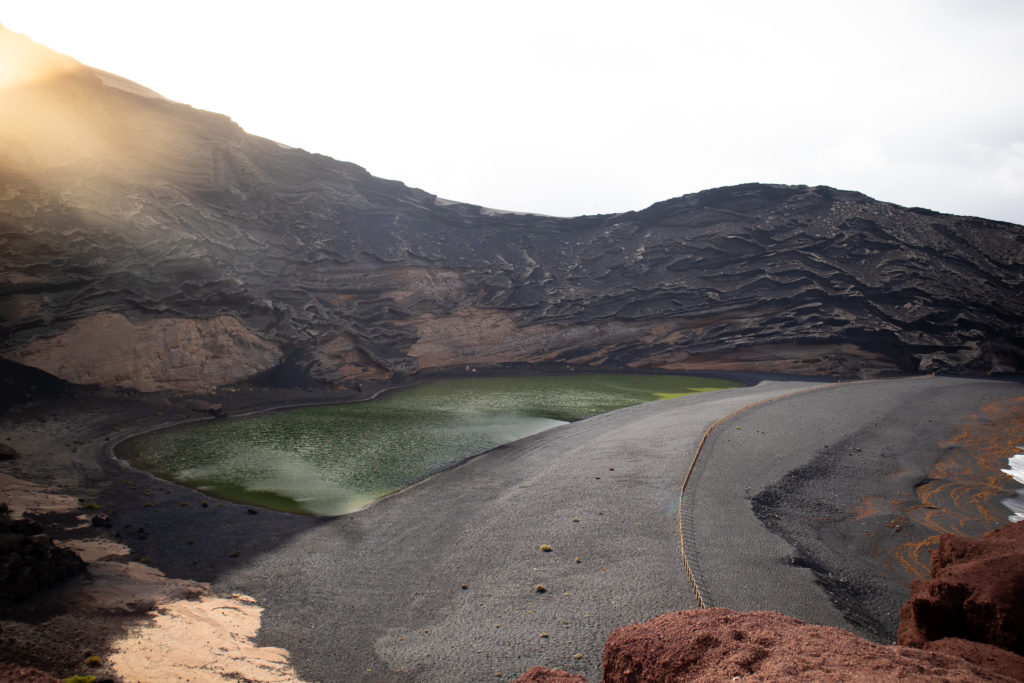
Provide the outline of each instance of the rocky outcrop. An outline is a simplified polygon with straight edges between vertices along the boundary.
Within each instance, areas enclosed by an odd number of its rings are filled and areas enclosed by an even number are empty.
[[[8,663],[0,662],[0,680],[9,681],[17,681],[20,683],[63,683],[65,680],[31,667],[26,667]]]
[[[717,608],[673,613],[613,631],[606,643],[603,662],[605,683],[659,683],[672,680],[703,681],[757,680],[762,681],[835,680],[871,682],[886,680],[942,681],[1017,681],[1024,677],[1024,659],[1011,654],[1013,667],[997,670],[949,655],[907,647],[878,645],[837,628],[807,624],[795,619],[771,612],[738,612]]]
[[[810,374],[945,370],[965,372],[1024,370],[1023,229],[1017,225],[908,209],[833,188],[752,184],[700,192],[622,214],[565,218],[498,212],[449,200],[370,175],[362,168],[249,135],[227,118],[174,103],[133,83],[79,65],[0,29],[0,45],[16,43],[33,58],[20,60],[26,70],[0,101],[0,354],[65,379],[139,388],[191,390],[265,372],[268,363],[334,386],[449,366],[537,363],[609,368],[752,369]],[[76,343],[81,334],[116,319],[133,343],[123,368]],[[178,336],[194,367],[155,353],[168,334]],[[238,325],[209,335],[203,325],[228,319]],[[216,362],[223,355],[239,352],[235,364]],[[111,336],[96,334],[88,339],[105,344]]]
[[[1023,681],[1024,673],[1022,604],[1024,597],[1024,522],[1018,522],[975,539],[943,534],[938,550],[932,552],[932,580],[913,583],[911,596],[901,611],[898,646],[881,646],[837,628],[809,624],[774,612],[740,612],[719,608],[675,612],[613,631],[606,641],[603,658],[604,683],[657,683],[670,680],[703,681],[755,680],[762,681],[833,680],[874,682],[880,680],[949,681]],[[569,675],[535,666],[522,681],[547,680],[541,676]]]
[[[932,552],[931,565],[932,579],[915,581],[911,587],[911,597],[901,610],[898,642],[903,645],[932,648],[932,642],[944,643],[946,639],[958,639],[991,645],[1024,655],[1024,522],[1017,522],[974,539],[947,534],[941,537],[938,549]],[[961,649],[969,645],[957,643],[952,646]]]
[[[0,607],[15,603],[85,571],[85,563],[72,551],[56,547],[51,539],[43,533],[39,525],[27,520],[11,520],[6,504],[0,503]]]
[[[40,336],[10,355],[17,362],[39,369],[77,384],[95,384],[135,389],[145,392],[172,390],[184,392],[211,391],[219,385],[233,382],[273,367],[279,361],[280,351],[275,345],[261,339],[232,316],[223,316],[207,319],[161,318],[132,322],[122,314],[99,312],[80,320],[70,328],[53,336]]]
[[[996,647],[952,640],[937,648],[920,649],[913,647],[879,645],[834,627],[813,625],[773,612],[737,612],[719,607],[666,614],[646,622],[617,629],[608,636],[603,654],[603,683],[662,683],[666,681],[691,681],[695,683],[742,680],[773,681],[839,680],[866,683],[894,680],[933,681],[1007,682],[1024,680],[1024,658]],[[531,667],[516,683],[535,681],[581,681],[581,677],[542,667]]]

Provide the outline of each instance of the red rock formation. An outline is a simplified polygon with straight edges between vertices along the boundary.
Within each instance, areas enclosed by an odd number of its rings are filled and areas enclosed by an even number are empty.
[[[635,683],[671,681],[707,682],[740,679],[762,681],[834,680],[871,682],[881,680],[947,681],[1024,681],[1024,553],[1024,521],[996,530],[976,539],[944,534],[932,556],[932,580],[913,582],[911,596],[900,613],[899,646],[881,646],[836,628],[808,624],[773,612],[739,612],[718,608],[671,613],[613,631],[607,640],[603,660],[603,683]],[[535,666],[520,678],[521,683],[579,681],[579,677]]]
[[[613,631],[606,643],[603,662],[605,683],[660,683],[664,681],[729,681],[735,678],[760,681],[833,680],[873,682],[884,680],[945,681],[1014,681],[1024,674],[1024,658],[1011,654],[995,663],[1003,670],[990,669],[950,655],[908,647],[879,645],[837,628],[809,624],[772,612],[739,612],[718,608],[673,613]]]
[[[540,666],[533,666],[516,679],[515,683],[587,683],[583,676],[575,674],[571,674],[561,670],[547,668]]]
[[[62,679],[30,667],[25,667],[0,661],[0,681],[16,681],[20,683],[62,683]]]
[[[995,672],[1003,672],[1009,675],[1016,675],[1024,680],[1024,658],[1007,650],[991,645],[954,638],[946,638],[936,641],[931,641],[925,644],[923,649],[957,657]]]
[[[951,638],[993,645],[1024,655],[1024,521],[990,532],[977,540],[948,534],[941,537],[938,550],[933,551],[931,565],[932,579],[912,583],[910,598],[901,610],[898,642],[902,645],[923,647],[930,642]]]

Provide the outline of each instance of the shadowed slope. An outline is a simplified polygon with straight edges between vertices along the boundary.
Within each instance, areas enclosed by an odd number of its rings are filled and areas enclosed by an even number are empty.
[[[982,372],[1024,369],[1024,304],[1018,294],[1024,281],[1024,230],[1020,226],[904,208],[832,188],[751,184],[686,195],[636,212],[565,219],[499,212],[451,201],[368,174],[363,168],[248,135],[226,117],[183,106],[109,74],[64,66],[45,79],[23,79],[6,88],[0,103],[0,354],[75,382],[153,389],[201,390],[274,369],[334,385],[450,366],[536,363],[677,369],[755,369],[807,374],[934,370]],[[117,360],[91,357],[82,348],[117,343]],[[25,40],[0,28],[0,42]],[[30,45],[41,61],[50,52]]]

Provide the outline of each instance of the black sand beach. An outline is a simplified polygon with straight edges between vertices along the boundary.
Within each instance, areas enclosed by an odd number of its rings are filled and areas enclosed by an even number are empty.
[[[63,486],[100,505],[114,523],[109,533],[169,576],[210,582],[220,594],[245,593],[265,608],[258,643],[287,649],[294,667],[303,680],[509,680],[536,663],[600,678],[601,647],[612,628],[696,605],[680,559],[677,511],[680,484],[702,434],[714,421],[754,402],[822,384],[811,380],[771,380],[751,386],[638,406],[567,425],[485,454],[353,514],[337,518],[304,517],[233,505],[128,469],[102,456],[113,417],[100,409],[30,421],[5,419],[5,433],[24,456],[4,470],[21,477]],[[934,533],[909,515],[914,489],[940,456],[957,421],[989,402],[1024,395],[1020,381],[924,377],[831,386],[752,409],[721,426],[709,440],[684,502],[687,549],[709,604],[740,609],[774,609],[814,622],[843,626],[883,642],[888,638],[911,577],[891,560],[898,544]],[[887,501],[877,514],[861,508],[869,495]],[[62,448],[62,458],[44,459],[47,444]],[[77,440],[78,453],[65,452]]]

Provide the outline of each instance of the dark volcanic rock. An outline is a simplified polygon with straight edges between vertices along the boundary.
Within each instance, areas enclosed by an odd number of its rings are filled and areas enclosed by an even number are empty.
[[[993,645],[1024,656],[1024,522],[1018,522],[974,539],[947,534],[941,537],[938,550],[932,552],[931,580],[913,582],[911,596],[901,611],[898,638],[899,644],[923,647],[930,642],[953,638]]]
[[[0,28],[0,41],[22,50],[29,80],[4,92],[0,114],[0,355],[72,382],[153,390],[202,390],[258,375],[272,383],[300,378],[341,386],[437,367],[526,363],[677,369],[753,369],[808,373],[926,371],[991,372],[1024,369],[1024,227],[906,208],[826,187],[751,185],[714,189],[656,204],[642,211],[565,219],[495,211],[451,201],[368,174],[363,168],[249,135],[227,118],[171,102],[135,84],[66,60]]]
[[[56,398],[68,392],[72,385],[48,373],[0,358],[0,414],[4,414],[13,406],[35,400],[42,400]],[[0,453],[0,459],[7,459],[4,455]]]
[[[43,533],[38,525],[30,521],[10,519],[6,504],[0,503],[0,606],[17,602],[85,571],[85,563],[72,551],[56,547],[51,539]]]

